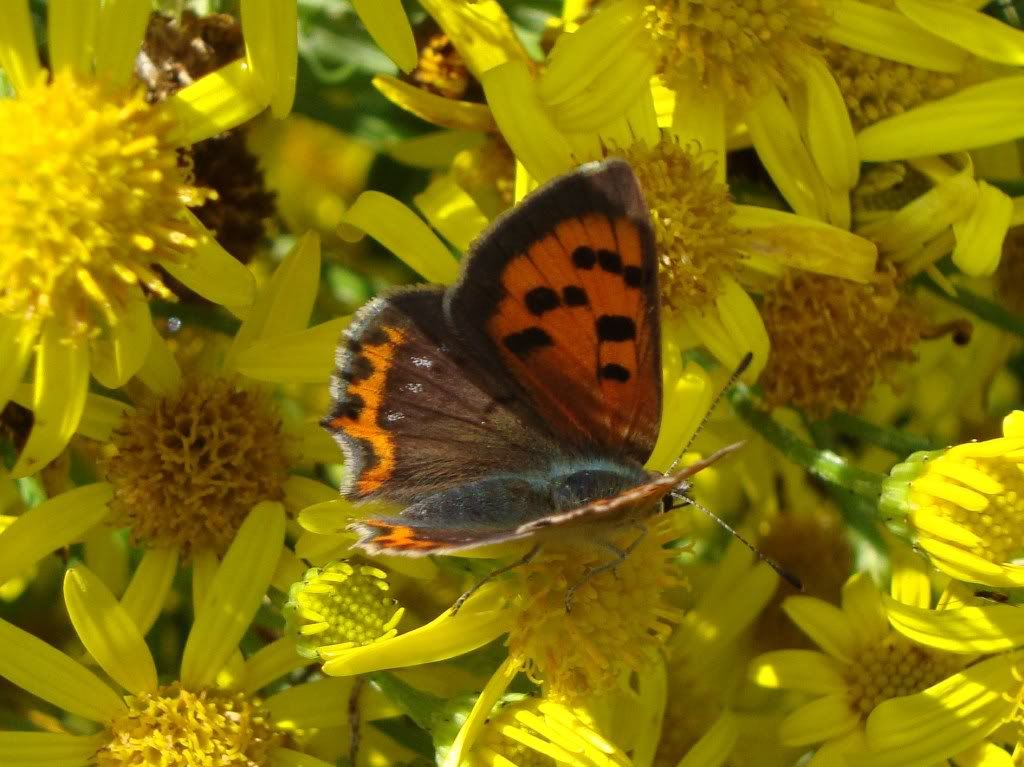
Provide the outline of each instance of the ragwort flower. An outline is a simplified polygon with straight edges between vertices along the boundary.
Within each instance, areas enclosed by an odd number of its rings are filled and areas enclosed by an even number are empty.
[[[0,403],[7,402],[36,351],[33,397],[37,420],[14,471],[21,477],[42,468],[62,450],[82,418],[90,373],[107,388],[118,388],[141,368],[152,338],[146,294],[172,298],[161,277],[161,269],[211,301],[239,307],[252,301],[253,281],[249,272],[219,246],[187,208],[203,203],[205,192],[190,185],[177,150],[242,123],[273,103],[280,114],[291,102],[264,82],[265,67],[251,65],[282,45],[249,45],[250,65],[240,60],[207,75],[157,106],[149,106],[132,83],[133,65],[150,13],[149,5],[87,2],[51,7],[48,17],[50,73],[41,68],[27,2],[10,2],[0,34],[0,62],[17,94],[0,102],[0,324]],[[256,37],[274,24],[248,24],[246,31]],[[264,21],[275,21],[279,12],[266,7]],[[275,77],[288,78],[282,68]]]
[[[1015,411],[1003,420],[1003,437],[984,441],[963,443],[944,450],[916,453],[894,468],[885,484],[881,504],[882,511],[904,515],[916,534],[918,544],[931,558],[936,567],[958,579],[1001,587],[1024,586],[1024,567],[1015,561],[1024,549],[1023,509],[1024,495],[1024,411]]]

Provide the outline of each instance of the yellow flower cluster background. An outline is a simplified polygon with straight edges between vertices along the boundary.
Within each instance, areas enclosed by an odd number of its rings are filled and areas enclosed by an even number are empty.
[[[536,767],[1002,767],[1024,763],[1024,5],[1015,0],[372,0],[8,0],[0,10],[0,767]],[[491,580],[484,577],[522,552],[489,549],[480,556],[409,558],[361,553],[349,524],[381,511],[342,498],[343,454],[322,427],[337,341],[359,307],[394,285],[453,283],[476,237],[537,187],[588,162],[613,157],[629,161],[649,203],[658,251],[664,398],[660,437],[647,468],[696,462],[737,441],[744,448],[694,476],[693,504],[650,517],[626,559],[611,569],[608,547],[569,539]],[[723,389],[746,354],[753,359],[736,384]],[[730,536],[701,507],[737,529]]]

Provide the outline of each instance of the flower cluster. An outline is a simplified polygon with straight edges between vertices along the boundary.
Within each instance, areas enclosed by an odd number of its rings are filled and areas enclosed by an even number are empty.
[[[1020,8],[929,0],[521,0],[153,2],[10,0],[0,31],[0,765],[44,767],[367,767],[376,765],[646,767],[1015,765],[1024,762],[1024,39]],[[412,558],[361,545],[366,525],[495,465],[509,498],[486,491],[487,515],[543,515],[524,506],[541,471],[577,461],[588,421],[568,375],[551,383],[546,410],[494,349],[454,364],[446,402],[414,416],[381,405],[402,381],[387,375],[403,330],[360,344],[370,300],[404,284],[456,285],[480,238],[539,188],[583,165],[618,158],[630,165],[650,213],[658,285],[641,301],[659,331],[661,420],[645,476],[702,466],[669,497],[623,521],[535,528],[496,545]],[[353,474],[393,472],[397,461],[416,491],[356,501]],[[523,394],[494,397],[478,418],[458,392],[457,374]],[[447,300],[430,338],[471,335]],[[621,453],[602,447],[586,473],[622,465]],[[590,253],[592,276],[630,270]],[[351,442],[344,453],[329,435],[348,415]],[[350,411],[324,418],[346,384]],[[553,301],[590,305],[582,287]],[[519,310],[538,318],[551,308],[525,300]],[[505,444],[536,432],[536,444]]]

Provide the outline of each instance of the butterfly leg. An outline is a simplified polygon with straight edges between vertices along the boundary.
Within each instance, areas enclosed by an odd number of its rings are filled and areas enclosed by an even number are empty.
[[[502,566],[490,572],[459,597],[451,608],[451,615],[455,616],[467,600],[483,586],[497,577],[517,568],[527,564],[534,559],[541,549],[541,544],[536,544],[519,559],[507,565]]]
[[[630,522],[630,527],[635,530],[639,530],[638,536],[623,549],[610,542],[602,540],[597,542],[613,553],[615,558],[603,564],[587,569],[582,578],[568,588],[565,595],[565,610],[567,614],[571,612],[576,592],[587,583],[598,575],[609,570],[614,571],[636,548],[644,539],[648,531],[647,525],[635,520]]]

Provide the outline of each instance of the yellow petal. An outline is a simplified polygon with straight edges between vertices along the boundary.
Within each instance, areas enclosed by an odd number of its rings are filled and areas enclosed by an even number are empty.
[[[828,740],[844,734],[854,729],[859,722],[859,716],[852,710],[845,694],[824,696],[800,707],[784,718],[779,729],[779,739],[782,744],[788,746],[804,746]]]
[[[243,60],[238,60],[216,70],[177,92],[157,107],[169,110],[176,120],[177,128],[173,138],[178,145],[185,146],[196,143],[238,126],[248,121],[269,105],[265,93]]]
[[[349,696],[355,680],[350,677],[336,678],[322,678],[315,681],[290,687],[278,692],[266,699],[264,707],[269,713],[271,723],[278,727],[288,730],[320,729],[347,726],[349,719]]]
[[[721,93],[714,89],[705,88],[699,80],[695,78],[681,81],[675,93],[671,124],[671,133],[676,136],[683,146],[695,141],[701,151],[712,153],[714,160],[715,179],[720,183],[724,183],[726,178],[726,126],[725,105]]]
[[[1003,748],[991,742],[985,741],[956,754],[953,761],[958,767],[1015,767],[1016,763],[1013,756]]]
[[[309,665],[309,660],[298,655],[294,639],[287,635],[263,646],[246,660],[244,678],[243,691],[253,695],[272,682],[297,669]],[[331,702],[325,699],[323,703],[328,704]],[[296,687],[306,687],[305,683]]]
[[[472,747],[488,719],[495,705],[503,695],[519,672],[522,665],[522,660],[510,655],[493,674],[481,692],[457,734],[442,762],[442,767],[459,767],[463,762],[463,757]]]
[[[685,310],[684,315],[688,324],[712,354],[729,368],[735,368],[746,353],[753,353],[753,358],[743,377],[748,380],[755,380],[767,362],[770,342],[760,314],[752,299],[734,279],[727,277],[722,280],[722,288],[713,308],[702,312],[695,310]]]
[[[857,136],[862,161],[877,162],[941,154],[1010,141],[1024,135],[1024,99],[1020,98],[1024,83],[1024,76],[1010,76],[996,79],[965,88],[955,94],[917,107],[869,126]]]
[[[266,286],[261,289],[245,320],[235,335],[224,362],[224,369],[235,370],[240,354],[257,341],[275,338],[304,330],[311,314],[319,283],[320,271],[320,237],[314,232],[308,232],[299,240],[277,268]]]
[[[35,327],[5,316],[0,318],[0,358],[5,362],[0,368],[0,408],[7,403],[21,380],[35,344],[37,333]]]
[[[372,237],[430,282],[449,283],[454,281],[458,273],[458,263],[446,246],[441,242],[426,223],[397,199],[376,191],[370,190],[362,193],[346,214],[345,222]]]
[[[935,35],[986,60],[1013,66],[1024,66],[1024,32],[979,11],[955,2],[940,0],[895,0],[896,7],[905,15],[921,27]]]
[[[291,436],[297,439],[296,451],[300,460],[309,463],[341,463],[344,458],[344,454],[332,436],[324,430],[318,422],[307,422],[290,429]]]
[[[672,380],[664,380],[661,425],[656,445],[646,465],[656,470],[665,471],[677,457],[693,436],[694,432],[706,413],[714,393],[709,377],[702,367],[694,362],[690,362],[684,371]],[[671,343],[671,336],[664,334],[666,350],[672,349],[678,356],[679,348]]]
[[[358,516],[353,506],[346,500],[339,498],[332,498],[303,508],[298,515],[299,524],[305,529],[311,532],[321,534],[332,534],[345,530],[352,519]]]
[[[823,653],[807,650],[782,650],[765,653],[755,658],[751,663],[748,675],[751,680],[764,687],[788,689],[821,695],[842,693],[846,686],[842,665]]]
[[[958,609],[936,610],[904,604],[886,596],[885,604],[890,622],[895,629],[917,643],[945,651],[968,654],[981,654],[1005,651],[1024,644],[1024,618],[1016,606],[995,604],[979,607],[963,607]]]
[[[953,262],[966,274],[973,276],[988,276],[994,273],[1002,255],[1003,242],[1010,225],[1014,204],[1005,193],[983,181],[978,181],[979,192],[974,209],[967,218],[953,223],[956,245],[952,255]]]
[[[755,150],[781,193],[794,211],[801,215],[824,220],[826,191],[821,177],[802,139],[796,121],[778,90],[772,87],[753,103],[747,114],[748,125]]]
[[[178,550],[171,548],[161,549],[151,548],[146,550],[121,599],[121,606],[137,627],[141,634],[145,635],[155,622],[167,600],[178,566]]]
[[[118,314],[117,321],[108,328],[105,334],[91,342],[90,364],[93,375],[100,384],[109,389],[117,389],[124,385],[141,367],[146,357],[153,335],[151,330],[152,322],[147,302],[139,295],[136,300],[131,300],[124,312]]]
[[[36,357],[33,399],[34,425],[17,463],[11,473],[15,477],[24,477],[42,468],[61,453],[77,427],[82,414],[88,389],[89,363],[88,347],[85,343],[68,342],[55,324],[49,324],[43,331]]]
[[[441,130],[401,140],[387,146],[386,153],[400,163],[418,168],[429,169],[448,170],[455,158],[460,152],[478,147],[484,142],[485,136],[481,132],[466,130]]]
[[[786,599],[783,603],[783,609],[793,622],[820,647],[832,657],[846,663],[852,663],[855,651],[854,633],[848,617],[842,610],[822,600],[813,597],[795,596]]]
[[[239,352],[235,361],[235,369],[243,375],[258,380],[277,383],[323,383],[328,380],[335,367],[335,353],[343,331],[352,317],[340,317],[302,330],[259,340]]]
[[[198,242],[189,259],[183,263],[161,262],[161,266],[172,276],[203,297],[215,303],[231,307],[246,306],[251,303],[255,295],[255,279],[247,267],[228,253],[205,228],[199,219],[187,209],[183,207],[183,213],[198,230],[207,232]]]
[[[194,689],[207,687],[213,684],[247,629],[266,592],[278,560],[284,540],[285,517],[283,507],[275,502],[261,502],[255,506],[241,526],[209,586],[188,637],[182,656],[181,679],[186,686]]]
[[[126,413],[132,412],[133,408],[125,402],[91,393],[87,395],[82,417],[75,432],[97,441],[104,442],[109,440],[112,432],[121,421]]]
[[[877,246],[870,240],[839,228],[814,219],[758,206],[735,205],[732,223],[745,230],[735,244],[748,256],[770,259],[784,266],[861,282],[868,282],[874,273],[878,254]]]
[[[1004,436],[1011,438],[1024,438],[1024,411],[1020,410],[1014,410],[1003,419],[1002,427]]]
[[[901,604],[914,607],[927,608],[931,606],[930,569],[923,558],[904,544],[890,544],[890,555],[892,572],[890,590],[891,597]]]
[[[76,661],[37,638],[5,621],[0,620],[0,645],[5,649],[0,655],[0,675],[19,687],[65,711],[95,722],[107,722],[125,711],[125,705],[120,696],[97,676]]]
[[[391,101],[405,110],[435,125],[456,130],[489,132],[495,130],[495,124],[489,108],[484,104],[446,98],[387,75],[376,75],[372,81],[375,88]]]
[[[726,709],[714,722],[680,761],[676,767],[720,767],[726,764],[735,747],[740,735],[740,725],[735,715]]]
[[[141,367],[137,372],[137,376],[151,392],[160,395],[167,395],[176,390],[181,382],[181,371],[173,353],[167,343],[160,335],[154,326],[151,331],[152,335],[147,355]]]
[[[270,767],[335,767],[336,762],[328,762],[306,753],[283,747],[276,747],[270,754]]]
[[[5,731],[0,733],[0,763],[9,767],[86,767],[93,764],[95,753],[110,740],[105,733],[89,736],[81,736],[49,732]]]
[[[572,151],[566,139],[556,127],[537,93],[526,65],[521,62],[511,61],[485,73],[481,81],[495,120],[502,134],[517,158],[538,182],[544,182],[569,170],[574,164]]]
[[[400,0],[352,0],[352,6],[366,27],[370,35],[378,45],[404,72],[409,73],[417,66],[419,56],[412,29]]]
[[[466,252],[472,243],[490,223],[472,197],[459,186],[451,175],[445,174],[436,177],[423,192],[414,196],[414,203],[430,224],[460,251]]]
[[[955,754],[982,740],[999,726],[1016,706],[1016,693],[1021,683],[1014,679],[1010,660],[1005,656],[998,656],[979,663],[929,688],[922,693],[883,701],[869,716],[866,727],[869,752],[861,758],[850,760],[850,764],[859,767],[925,767],[941,763]]]
[[[273,117],[283,118],[290,112],[295,95],[298,59],[297,3],[293,0],[253,0],[241,4],[241,22],[248,63],[253,74],[266,90],[265,97],[269,103]]]
[[[860,163],[855,135],[843,94],[823,58],[817,55],[809,55],[796,58],[803,84],[806,88],[810,118],[806,123],[808,145],[815,163],[830,188],[844,192],[850,189],[857,183]]]
[[[64,582],[64,597],[71,621],[85,648],[112,680],[131,693],[154,692],[158,683],[155,663],[142,635],[130,616],[100,579],[85,566],[78,566],[66,571]]]
[[[498,600],[504,590],[499,586],[485,587],[470,598],[454,617],[447,611],[426,625],[390,639],[345,650],[323,664],[323,673],[334,676],[348,676],[378,670],[424,664],[455,657],[482,646],[507,632],[513,618],[513,612]]]
[[[18,93],[22,93],[39,81],[42,69],[40,64],[29,7],[29,0],[14,0],[7,3],[4,9],[4,22],[0,27],[0,65]]]
[[[505,11],[497,0],[476,0],[471,3],[454,3],[449,0],[421,0],[421,4],[444,31],[472,74],[479,80],[484,72],[509,60],[527,61],[528,57]]]
[[[123,593],[128,584],[131,565],[129,558],[128,543],[125,537],[103,526],[95,526],[83,536],[83,561],[108,589],[115,594]]]
[[[853,575],[844,585],[842,591],[842,610],[848,617],[856,638],[861,644],[879,643],[888,632],[888,623],[882,600],[882,596],[868,573],[860,572]]]
[[[98,483],[72,489],[47,500],[22,514],[0,534],[0,584],[28,569],[44,556],[79,539],[90,529],[101,522],[109,514],[108,503],[114,494],[108,483]]]
[[[829,5],[831,23],[825,27],[825,36],[835,42],[876,56],[939,72],[960,72],[967,58],[966,52],[954,45],[930,34],[899,13],[885,8],[854,0],[839,0]]]
[[[101,3],[97,0],[53,0],[47,6],[47,16],[48,48],[51,70],[56,73],[66,69],[77,76],[91,76],[101,9]]]
[[[146,0],[104,0],[100,13],[96,39],[95,63],[97,76],[115,87],[127,87],[132,81],[135,60],[139,52],[151,11],[151,4]]]

